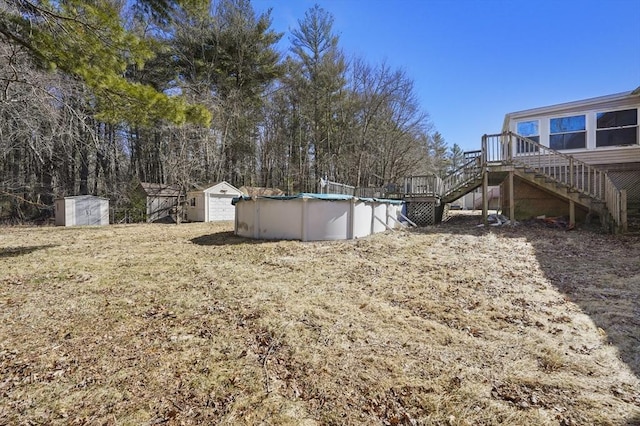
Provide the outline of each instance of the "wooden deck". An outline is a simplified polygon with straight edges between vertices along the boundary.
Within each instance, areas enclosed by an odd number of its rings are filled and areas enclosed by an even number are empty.
[[[401,198],[410,203],[432,203],[437,206],[451,202],[480,187],[483,187],[483,214],[486,223],[488,212],[488,187],[500,185],[507,182],[510,193],[508,197],[510,203],[509,210],[511,222],[515,224],[515,209],[514,178],[517,177],[562,199],[569,203],[570,223],[575,224],[575,204],[580,205],[591,211],[596,212],[605,226],[615,232],[625,232],[627,228],[627,212],[626,191],[617,189],[605,172],[565,154],[555,151],[536,142],[513,133],[509,132],[495,135],[484,135],[482,143],[482,150],[474,151],[466,157],[466,163],[443,179],[433,175],[413,176],[405,178],[402,191],[393,194],[397,198]]]
[[[396,183],[385,188],[361,188],[329,182],[323,182],[327,191],[365,197],[398,199],[405,200],[411,211],[419,212],[416,218],[408,217],[418,223],[428,223],[427,216],[437,220],[446,204],[450,203],[478,188],[482,188],[483,214],[486,223],[488,215],[489,186],[505,185],[509,192],[505,197],[510,203],[508,207],[511,222],[515,224],[515,206],[514,181],[516,177],[568,203],[570,224],[575,224],[575,206],[579,205],[590,212],[596,212],[605,227],[615,232],[625,232],[627,228],[627,203],[625,190],[618,190],[606,172],[565,154],[553,150],[534,141],[510,132],[483,136],[481,150],[465,153],[465,164],[443,178],[433,175],[406,176],[402,183]]]

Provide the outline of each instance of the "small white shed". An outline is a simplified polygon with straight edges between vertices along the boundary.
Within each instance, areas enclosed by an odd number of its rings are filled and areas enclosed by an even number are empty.
[[[58,199],[55,202],[55,224],[58,226],[85,226],[89,225],[94,226],[105,225],[109,225],[109,199],[90,195],[82,195],[80,196],[71,196]]]
[[[223,181],[205,189],[196,191],[189,191],[187,194],[187,220],[194,222],[230,221],[235,219],[235,207],[232,203],[232,198],[244,195],[241,191],[225,181]]]

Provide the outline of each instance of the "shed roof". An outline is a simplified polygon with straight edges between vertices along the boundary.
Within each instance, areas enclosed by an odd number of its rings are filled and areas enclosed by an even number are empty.
[[[218,192],[223,193],[227,193],[235,195],[239,195],[243,193],[240,189],[237,188],[225,181],[222,181],[217,183],[205,185],[198,185],[194,190],[188,191],[191,193],[205,192],[209,193],[210,192],[214,193]]]
[[[73,199],[78,200],[85,199],[89,199],[104,200],[109,201],[109,198],[102,197],[91,195],[78,195],[74,196],[66,196],[58,198],[59,200],[62,199]]]
[[[141,181],[140,185],[146,194],[150,196],[174,197],[178,197],[180,195],[181,191],[180,187],[176,185],[163,184],[142,182]]]

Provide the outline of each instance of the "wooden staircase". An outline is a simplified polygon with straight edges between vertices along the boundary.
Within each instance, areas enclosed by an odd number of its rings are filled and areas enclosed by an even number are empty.
[[[449,203],[472,191],[487,182],[500,183],[511,173],[521,179],[558,197],[583,207],[599,216],[604,227],[614,232],[624,232],[628,229],[626,191],[618,189],[604,171],[580,161],[568,155],[553,150],[534,141],[510,132],[500,134],[483,136],[482,150],[480,155],[470,160],[443,179],[437,185],[440,198],[444,203]]]
[[[481,186],[483,182],[483,174],[484,166],[482,160],[482,156],[478,156],[468,161],[459,168],[445,177],[442,181],[442,187],[441,198],[443,202],[448,203],[454,201]]]

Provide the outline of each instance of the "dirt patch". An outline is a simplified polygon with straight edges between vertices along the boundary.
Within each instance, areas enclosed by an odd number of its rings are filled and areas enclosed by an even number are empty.
[[[359,240],[330,242],[254,241],[234,236],[231,224],[123,225],[95,228],[3,228],[0,244],[0,424],[437,424],[458,425],[487,424],[632,425],[640,421],[640,236],[612,236],[589,230],[566,231],[535,224],[481,228],[479,216],[457,215],[441,226],[380,234]]]

